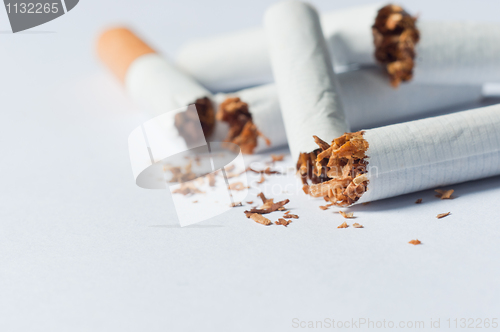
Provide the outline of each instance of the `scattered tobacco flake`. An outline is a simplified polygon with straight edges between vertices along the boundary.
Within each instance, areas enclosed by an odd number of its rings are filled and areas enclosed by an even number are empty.
[[[420,198],[416,200],[415,203],[416,204],[421,204],[422,202],[422,198]]]
[[[231,184],[228,187],[228,189],[238,191],[239,191],[249,188],[245,186],[242,182],[236,182]]]
[[[446,212],[448,213],[441,213],[436,216],[437,219],[440,219],[445,217],[451,214],[451,212]]]
[[[198,201],[196,200],[191,203],[198,203]]]
[[[277,155],[273,154],[271,156],[272,160],[272,164],[273,163],[280,161],[283,161],[284,157],[284,154]]]
[[[354,223],[352,226],[355,228],[365,228],[363,226],[358,223]]]
[[[409,244],[418,245],[422,243],[422,242],[417,239],[413,240],[412,240],[408,242]]]
[[[215,173],[210,173],[208,174],[207,175],[208,183],[210,187],[215,187],[216,181]]]
[[[452,195],[454,192],[454,190],[453,189],[447,190],[436,189],[435,192],[439,193],[435,196],[441,199],[453,199]]]
[[[345,222],[343,223],[336,228],[348,228],[349,227],[347,223]]]
[[[248,171],[250,171],[259,174],[264,174],[268,175],[275,174],[282,174],[278,171],[271,170],[270,166],[263,170],[256,170],[251,167],[249,167],[245,170]]]
[[[282,225],[286,227],[292,222],[292,220],[288,220],[281,218],[279,218],[277,222],[274,223],[277,225]]]
[[[267,225],[271,225],[272,223],[270,220],[261,215],[257,213],[254,213],[249,216],[249,218],[250,218],[256,222],[267,226]]]
[[[179,188],[176,189],[172,191],[172,193],[176,193],[184,195],[191,195],[199,193],[203,193],[205,192],[201,191],[197,188],[196,188],[194,184],[190,182],[185,182],[187,183],[181,183]]]
[[[348,213],[346,213],[342,211],[338,211],[339,215],[340,214],[345,218],[355,218],[352,212]]]
[[[281,207],[282,207],[286,204],[289,203],[289,199],[288,199],[275,203],[269,204],[268,207],[264,208],[252,208],[252,209],[248,211],[244,211],[244,212],[248,218],[253,213],[261,214],[265,214],[270,213],[276,211]]]
[[[192,163],[191,161],[183,168],[176,166],[174,167],[167,165],[164,168],[165,171],[169,171],[172,175],[172,177],[169,182],[171,183],[180,182],[185,182],[193,180],[197,178],[197,175],[193,172],[192,171]]]
[[[238,97],[234,97],[232,98],[228,98],[220,104],[219,109],[216,116],[217,120],[228,123],[229,127],[229,131],[224,142],[230,142],[239,146],[243,154],[252,154],[257,145],[257,137],[263,137],[268,147],[271,143],[257,128],[253,122],[251,113],[249,111],[248,104],[244,102]]]
[[[294,214],[291,214],[290,211],[287,211],[284,215],[285,218],[288,218],[299,219],[299,216]]]
[[[265,178],[263,174],[261,174],[261,177],[259,181],[257,181],[258,184],[262,184],[265,180]]]
[[[402,7],[392,4],[383,7],[379,10],[372,29],[375,47],[375,57],[378,62],[385,66],[390,78],[392,87],[398,87],[401,82],[412,80],[415,55],[415,45],[419,42],[420,36],[419,31],[415,25],[417,18],[409,15]]]
[[[320,139],[316,136],[313,136],[319,148],[310,153],[304,153],[300,154],[297,164],[297,171],[302,180],[304,192],[314,197],[323,197],[325,201],[341,207],[349,206],[357,201],[365,192],[368,184],[367,169],[368,162],[365,153],[368,148],[368,143],[363,137],[364,131],[352,133],[347,133],[338,138],[334,139],[330,145]]]
[[[329,209],[329,207],[327,206],[319,206],[320,209],[325,210]]]
[[[245,203],[249,204],[253,204],[253,201],[248,201]]]
[[[240,202],[234,202],[230,204],[230,207],[235,207],[242,206],[242,203]]]
[[[190,108],[182,112],[176,113],[174,120],[174,124],[180,136],[183,137],[188,145],[198,142],[202,139],[198,129],[200,122],[204,137],[206,138],[210,137],[213,132],[215,125],[215,112],[212,103],[209,98],[205,97],[196,100],[195,103],[196,113]]]

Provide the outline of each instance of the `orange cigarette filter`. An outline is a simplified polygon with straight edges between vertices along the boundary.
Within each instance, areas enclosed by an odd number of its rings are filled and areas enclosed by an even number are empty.
[[[100,59],[113,73],[120,81],[124,82],[128,70],[132,63],[139,57],[146,54],[157,53],[153,49],[134,33],[125,27],[119,27],[105,30],[100,36],[97,43],[97,52]]]

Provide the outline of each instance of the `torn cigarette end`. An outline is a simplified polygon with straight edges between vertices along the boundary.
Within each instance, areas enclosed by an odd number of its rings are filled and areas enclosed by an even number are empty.
[[[301,178],[304,185],[303,189],[305,193],[315,197],[323,197],[326,201],[338,206],[348,206],[354,203],[363,195],[367,188],[368,183],[367,168],[368,163],[366,154],[369,144],[363,137],[364,131],[352,133],[347,133],[333,140],[331,145],[314,136],[315,142],[318,144],[319,148],[310,153],[301,153],[297,162],[297,173]]]
[[[183,137],[187,144],[191,144],[200,141],[200,136],[198,128],[198,123],[201,123],[201,126],[203,134],[206,139],[212,135],[215,127],[215,112],[211,101],[207,96],[193,101],[195,105],[198,116],[198,118],[188,110],[176,114],[174,120],[175,126],[180,136]]]
[[[390,77],[392,87],[397,87],[402,82],[411,80],[413,75],[415,52],[415,46],[418,42],[420,37],[419,31],[416,27],[416,22],[417,18],[411,16],[400,6],[389,4],[379,10],[372,29],[375,47],[375,57],[378,62],[384,65]]]
[[[263,225],[271,225],[272,223],[270,220],[261,215],[257,213],[254,213],[250,215],[250,218],[256,222]]]
[[[408,242],[409,244],[418,245],[422,243],[422,242],[417,239],[413,240],[412,240]]]
[[[249,111],[248,104],[242,101],[237,97],[232,98],[228,98],[219,105],[219,109],[216,116],[217,120],[227,122],[229,126],[229,131],[225,141],[233,143],[239,146],[243,154],[252,154],[257,146],[258,142],[257,140],[259,136],[263,138],[268,146],[272,143],[261,133],[253,122],[251,113]]]

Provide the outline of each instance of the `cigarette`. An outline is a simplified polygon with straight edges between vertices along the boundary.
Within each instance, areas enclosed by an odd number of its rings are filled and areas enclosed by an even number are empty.
[[[239,145],[243,153],[253,153],[258,143],[257,138],[262,135],[253,122],[251,113],[243,99],[238,103],[222,100],[218,111],[213,95],[193,78],[188,75],[167,59],[159,54],[138,36],[128,29],[119,27],[105,31],[100,37],[97,44],[97,52],[102,61],[124,85],[126,89],[136,103],[146,108],[152,118],[170,111],[195,103],[198,119],[191,118],[188,112],[179,112],[175,118],[175,125],[181,136],[188,142],[197,142],[199,138],[193,129],[192,121],[200,121],[203,133],[207,141],[227,141]],[[216,126],[216,110],[218,119],[229,124]]]
[[[415,46],[415,54],[413,72],[408,78],[415,82],[431,84],[481,84],[500,81],[500,23],[429,21],[419,19],[415,24],[420,33],[419,41]],[[176,59],[177,63],[205,86],[214,91],[236,90],[245,87],[273,82],[272,73],[264,29],[257,28],[202,40],[192,41],[182,46]],[[376,50],[372,27],[375,23],[378,12],[385,4],[378,4],[356,7],[327,13],[321,16],[321,23],[332,62],[336,73],[368,66],[376,66],[380,64],[375,55]]]
[[[297,1],[285,1],[271,6],[265,13],[264,22],[268,39],[268,46],[284,122],[286,134],[292,157],[297,160],[301,153],[309,153],[318,148],[309,138],[315,133],[319,132],[326,137],[336,137],[349,130],[339,98],[337,84],[321,28],[318,14],[315,9],[308,5]]]
[[[321,172],[328,175],[321,182],[304,186],[304,191],[315,197],[323,197],[335,205],[344,206],[378,200],[436,187],[489,177],[500,174],[500,104],[487,107],[436,117],[346,134],[333,140],[331,145],[321,145],[321,150],[314,162],[314,171],[317,175]]]
[[[381,68],[363,68],[363,69],[336,74],[339,84],[340,91],[347,121],[353,130],[357,130],[382,126],[415,119],[419,117],[434,115],[439,111],[466,104],[478,102],[483,98],[482,85],[442,85],[422,84],[410,82],[401,86],[396,90],[391,87],[389,80]],[[259,129],[272,143],[273,148],[286,146],[287,140],[276,85],[272,83],[242,90],[231,94],[221,93],[215,95],[216,103],[221,103],[228,98],[237,97],[246,102],[251,110],[253,120]],[[261,144],[256,147],[255,152],[262,152],[267,150],[268,146]]]
[[[234,91],[239,89],[274,82],[273,78],[264,28],[259,27],[204,39],[190,41],[182,46],[176,58],[176,63],[198,81],[212,91]],[[363,49],[367,45],[372,45],[373,39],[371,29],[378,11],[385,3],[378,3],[328,12],[320,16],[322,28],[332,60],[335,72],[341,72],[358,63],[373,62],[373,53],[352,52],[359,48]],[[360,23],[364,25],[363,29],[366,33],[360,35],[357,27]],[[341,47],[345,40],[350,42],[350,48]]]

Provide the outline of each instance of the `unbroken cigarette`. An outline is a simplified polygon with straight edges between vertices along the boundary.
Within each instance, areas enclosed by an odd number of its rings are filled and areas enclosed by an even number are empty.
[[[410,39],[414,47],[414,57],[408,78],[420,83],[435,84],[481,84],[500,81],[500,23],[428,21],[419,19],[416,24],[420,37],[418,41]],[[205,86],[212,90],[234,90],[244,87],[272,82],[272,72],[265,42],[265,30],[258,28],[191,42],[182,47],[177,57],[177,63]],[[379,9],[383,8],[383,3],[330,12],[321,16],[321,24],[336,73],[358,67],[374,66],[380,63],[386,66],[390,63],[380,59],[389,56],[390,50],[398,49],[406,53],[410,51],[403,47],[408,40],[408,32],[402,35],[390,30],[391,38],[401,41],[394,43],[380,43],[380,38],[373,38],[374,34],[380,37],[380,23],[377,29],[371,29],[376,24]],[[383,26],[388,24],[396,30],[400,29],[397,23],[406,24],[411,15],[394,12],[393,15],[385,15],[387,19],[382,21]],[[391,71],[397,71],[404,62],[392,66]],[[399,7],[403,13],[404,9]]]
[[[272,6],[266,11],[264,19],[268,40],[268,47],[282,112],[287,137],[292,157],[297,160],[301,153],[309,153],[317,148],[309,138],[316,132],[321,132],[324,137],[336,137],[349,130],[345,118],[343,109],[339,98],[337,85],[317,13],[310,5],[296,1],[285,1]]]
[[[211,93],[195,80],[158,53],[139,37],[128,29],[120,27],[105,31],[98,40],[97,49],[98,55],[106,66],[120,79],[135,102],[147,109],[152,117],[192,104],[196,105],[198,116],[206,141],[221,141],[225,139],[240,146],[243,153],[253,153],[258,143],[257,138],[262,135],[253,122],[251,113],[244,101],[221,101],[218,116],[220,120],[226,122],[230,126],[219,125],[216,133],[215,126],[216,112],[217,106]],[[187,141],[195,141],[199,139],[196,135],[192,121],[199,121],[189,116],[189,112],[179,112],[175,118],[175,125],[181,136]]]
[[[316,197],[322,197],[336,205],[343,206],[382,199],[431,188],[484,178],[500,174],[500,105],[487,107],[436,117],[347,134],[333,140],[331,145],[327,144],[320,145],[321,151],[316,158],[314,172],[325,172],[328,176],[323,182],[304,186],[305,192]]]

